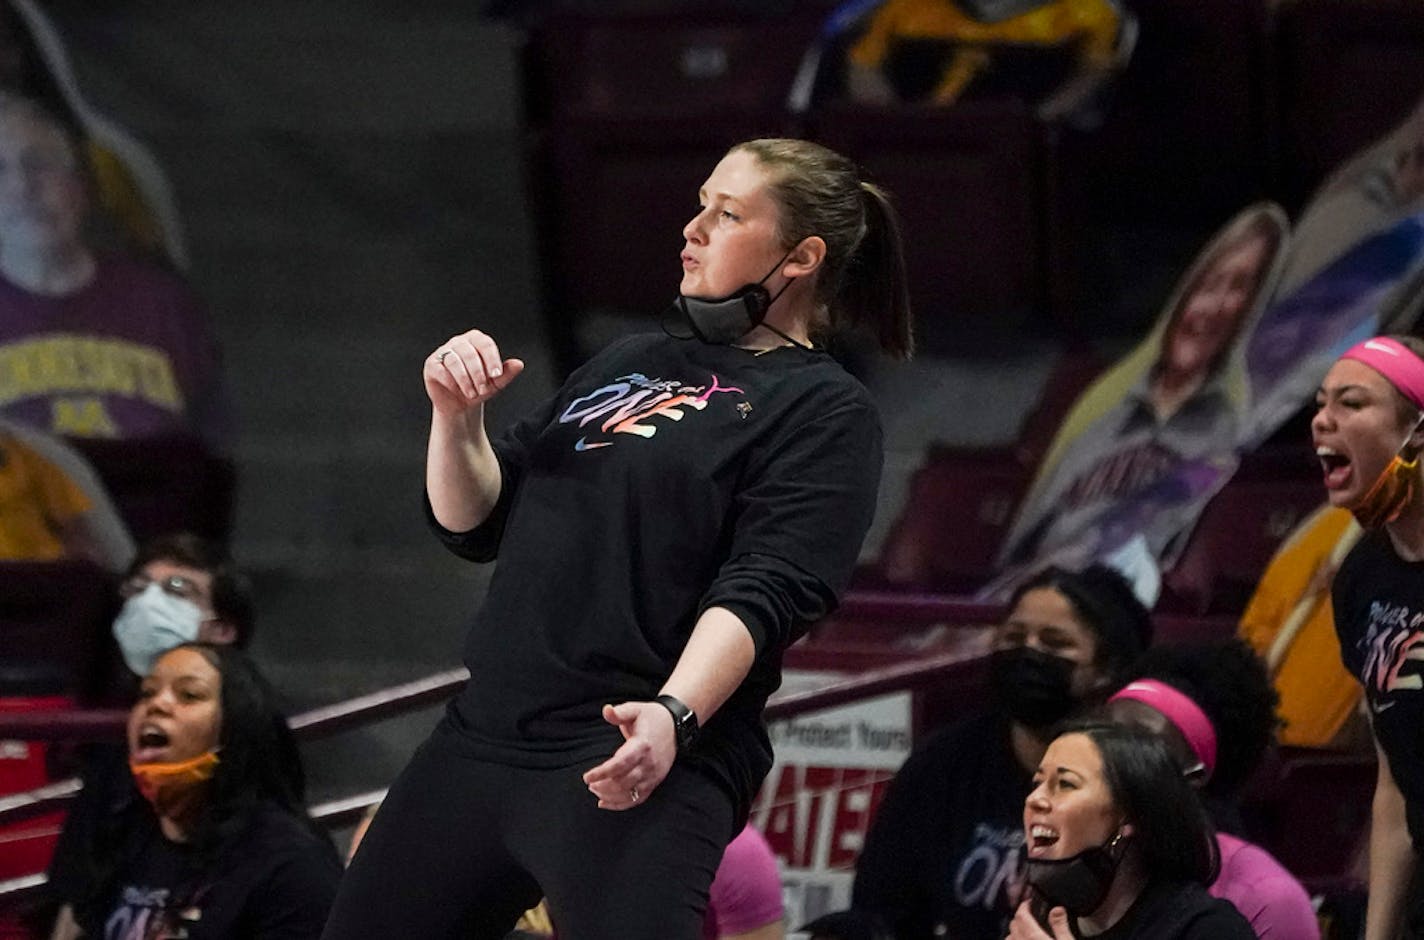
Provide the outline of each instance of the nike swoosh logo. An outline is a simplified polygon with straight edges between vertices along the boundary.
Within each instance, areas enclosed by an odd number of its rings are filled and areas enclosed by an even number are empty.
[[[1396,702],[1392,700],[1386,702],[1374,704],[1372,705],[1372,709],[1375,714],[1381,713],[1396,704]]]
[[[575,451],[582,452],[600,448],[610,446],[612,442],[600,442],[588,443],[585,438],[581,437],[574,445]]]

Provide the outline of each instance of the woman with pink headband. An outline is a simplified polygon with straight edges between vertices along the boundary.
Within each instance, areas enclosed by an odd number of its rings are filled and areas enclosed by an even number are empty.
[[[1331,505],[1349,508],[1367,531],[1342,564],[1332,586],[1334,616],[1344,664],[1363,686],[1379,758],[1369,849],[1369,893],[1365,940],[1424,937],[1424,886],[1418,879],[1417,851],[1424,839],[1424,674],[1418,650],[1424,624],[1424,503],[1420,499],[1419,451],[1424,445],[1424,344],[1412,337],[1376,337],[1352,347],[1331,367],[1317,392],[1312,435]]]
[[[1222,641],[1154,647],[1138,662],[1137,678],[1111,697],[1104,710],[1113,722],[1141,727],[1162,739],[1199,795],[1214,825],[1221,867],[1208,892],[1231,903],[1246,917],[1257,937],[1266,940],[1319,940],[1319,923],[1306,891],[1293,875],[1264,849],[1229,833],[1239,828],[1236,798],[1270,743],[1278,721],[1275,710],[1278,698],[1260,658],[1243,641],[1234,638]]]

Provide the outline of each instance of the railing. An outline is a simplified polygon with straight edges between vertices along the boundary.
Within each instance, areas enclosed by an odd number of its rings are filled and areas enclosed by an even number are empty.
[[[778,694],[769,701],[765,714],[768,721],[781,720],[893,692],[926,689],[956,671],[981,653],[971,647],[914,654],[908,649],[900,651],[909,661],[877,666],[811,691]],[[458,668],[292,716],[289,722],[299,740],[314,740],[432,705],[451,697],[470,679],[467,669]],[[944,624],[959,627],[997,622],[1003,608],[943,595],[863,591],[848,593],[835,619],[869,625]],[[128,712],[113,709],[0,714],[0,739],[55,740],[120,740]],[[0,826],[62,808],[81,790],[81,782],[72,778],[23,793],[0,798]],[[311,806],[312,817],[334,828],[355,821],[385,795],[382,789]],[[1158,617],[1159,632],[1190,634],[1218,631],[1222,625],[1198,617]],[[0,908],[35,893],[44,883],[43,874],[0,882]]]
[[[293,716],[289,721],[299,740],[311,740],[419,709],[448,698],[468,680],[468,673],[463,667]],[[965,654],[958,652],[928,656],[911,663],[872,670],[813,691],[774,696],[764,712],[768,720],[779,720],[895,691],[916,689],[932,683],[942,674],[965,663]],[[107,709],[45,715],[0,715],[0,739],[28,737],[37,741],[87,737],[92,740],[112,739],[121,734],[126,713]],[[0,797],[0,825],[21,821],[65,806],[83,786],[75,777],[21,793]],[[312,807],[313,816],[338,826],[377,800],[358,796]]]
[[[470,679],[467,669],[458,668],[295,715],[289,721],[298,740],[313,740],[436,704],[452,696]],[[815,690],[773,696],[764,712],[768,721],[780,720],[888,693],[924,688],[965,663],[973,654],[957,651],[926,655],[905,663],[872,669]],[[0,714],[0,739],[55,740],[120,740],[128,711],[101,709],[35,713]],[[982,615],[997,609],[930,598],[906,597],[903,605],[894,604],[894,595],[865,594],[849,595],[839,617],[932,622],[947,620],[983,622]],[[0,825],[18,822],[64,807],[82,789],[81,781],[69,778],[23,793],[0,797]],[[333,828],[353,823],[385,796],[384,788],[311,806],[313,818]],[[0,909],[37,894],[45,882],[45,875],[38,874],[0,882]]]

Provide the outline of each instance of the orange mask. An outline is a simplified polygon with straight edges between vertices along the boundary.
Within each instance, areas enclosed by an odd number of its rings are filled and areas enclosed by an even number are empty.
[[[1408,460],[1403,454],[1410,449],[1407,441],[1351,511],[1361,526],[1367,529],[1380,527],[1397,519],[1402,512],[1414,499],[1418,493],[1420,480],[1420,460],[1416,450]]]
[[[214,774],[219,761],[217,750],[210,750],[194,758],[175,762],[130,763],[130,769],[140,793],[149,801],[159,815],[174,815],[188,808]]]

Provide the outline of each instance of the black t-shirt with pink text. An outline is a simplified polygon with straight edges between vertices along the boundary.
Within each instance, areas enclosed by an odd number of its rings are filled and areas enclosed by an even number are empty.
[[[1387,757],[1394,778],[1406,800],[1411,835],[1416,847],[1424,848],[1424,563],[1401,560],[1385,530],[1367,532],[1344,560],[1332,586],[1334,616],[1344,665],[1362,684],[1376,738]]]
[[[519,766],[559,768],[611,755],[622,739],[600,716],[604,703],[651,700],[669,675],[702,611],[716,605],[737,614],[753,636],[757,659],[742,684],[704,726],[687,759],[727,787],[742,815],[771,764],[771,747],[761,716],[766,699],[779,685],[782,652],[809,624],[832,610],[851,573],[874,510],[882,457],[880,420],[865,388],[824,352],[786,346],[763,353],[652,334],[621,339],[577,370],[547,404],[494,442],[504,481],[498,503],[485,523],[467,534],[434,529],[452,551],[474,561],[500,561],[465,643],[465,661],[473,677],[446,717],[476,757]]]

